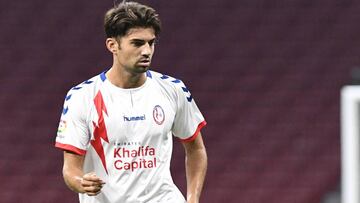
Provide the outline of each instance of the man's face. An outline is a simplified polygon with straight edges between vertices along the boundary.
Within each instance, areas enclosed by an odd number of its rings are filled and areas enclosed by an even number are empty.
[[[117,41],[119,48],[115,54],[117,62],[120,66],[131,73],[142,73],[147,71],[150,65],[152,57],[154,52],[155,40],[156,39],[154,30],[151,28],[131,28],[126,35],[122,37],[117,39]]]

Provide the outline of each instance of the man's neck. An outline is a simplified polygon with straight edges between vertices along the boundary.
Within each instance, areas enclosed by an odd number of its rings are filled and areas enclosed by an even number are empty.
[[[120,88],[128,89],[129,88],[136,88],[141,86],[145,83],[146,79],[146,74],[144,73],[130,73],[126,71],[121,71],[113,67],[106,73],[106,78],[114,85]]]

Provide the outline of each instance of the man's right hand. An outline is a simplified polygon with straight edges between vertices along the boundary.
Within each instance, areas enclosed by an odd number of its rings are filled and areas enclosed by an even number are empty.
[[[82,187],[85,193],[90,196],[94,196],[100,193],[102,188],[105,183],[106,182],[102,181],[99,177],[98,178],[94,172],[84,174],[80,181]]]

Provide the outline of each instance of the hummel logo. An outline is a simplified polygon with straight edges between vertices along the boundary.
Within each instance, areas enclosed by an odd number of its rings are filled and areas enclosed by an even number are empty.
[[[124,121],[134,121],[145,120],[146,118],[145,119],[145,114],[141,116],[134,116],[130,117],[124,116],[123,115]]]

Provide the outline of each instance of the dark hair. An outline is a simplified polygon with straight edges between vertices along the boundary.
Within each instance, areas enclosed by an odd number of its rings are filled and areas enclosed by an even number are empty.
[[[155,36],[158,36],[161,30],[161,23],[158,15],[154,9],[148,6],[135,2],[127,2],[123,1],[123,2],[114,7],[107,11],[105,15],[104,22],[105,33],[107,38],[116,37],[121,37],[126,35],[129,29],[137,27],[153,28],[155,32]]]

